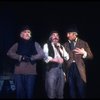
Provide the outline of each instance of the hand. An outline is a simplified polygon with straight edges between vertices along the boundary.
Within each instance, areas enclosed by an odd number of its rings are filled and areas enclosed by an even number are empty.
[[[58,58],[58,63],[62,64],[64,61],[62,58]]]
[[[64,79],[66,83],[66,74],[64,72]]]
[[[26,56],[22,56],[21,59],[21,61],[30,62],[31,61],[30,57]]]
[[[60,47],[61,46],[60,43],[57,43],[56,46]]]
[[[76,54],[80,54],[84,55],[85,51],[84,48],[79,49],[81,48],[77,48],[73,50],[75,53]]]
[[[49,61],[54,62],[62,64],[64,62],[62,58],[55,58]]]

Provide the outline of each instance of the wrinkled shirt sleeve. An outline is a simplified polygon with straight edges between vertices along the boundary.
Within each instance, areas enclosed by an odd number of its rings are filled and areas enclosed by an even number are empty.
[[[48,49],[48,44],[46,44],[48,43],[44,44],[43,49],[45,55],[44,60],[47,64],[51,59],[54,59],[52,57],[48,55],[49,50]]]

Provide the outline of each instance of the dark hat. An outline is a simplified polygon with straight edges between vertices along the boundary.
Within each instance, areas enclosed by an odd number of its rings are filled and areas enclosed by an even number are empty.
[[[51,35],[54,33],[58,33],[58,34],[60,33],[56,30],[54,30],[50,32],[50,36]]]
[[[71,32],[76,32],[78,34],[79,31],[78,30],[76,25],[74,24],[70,26],[69,27],[66,32],[66,33]]]
[[[31,31],[30,27],[27,25],[23,25],[20,31],[29,30]]]

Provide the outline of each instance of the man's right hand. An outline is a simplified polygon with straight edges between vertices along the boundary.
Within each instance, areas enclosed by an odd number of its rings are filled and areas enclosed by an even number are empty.
[[[22,56],[21,59],[21,61],[30,62],[31,61],[30,57],[24,56]]]
[[[61,58],[55,58],[49,61],[54,62],[62,64],[63,63],[63,59]]]
[[[62,64],[64,61],[62,58],[58,58],[58,63]]]

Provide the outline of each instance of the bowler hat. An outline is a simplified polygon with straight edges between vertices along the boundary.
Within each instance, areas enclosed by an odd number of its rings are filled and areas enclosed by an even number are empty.
[[[66,33],[71,32],[76,32],[78,35],[79,32],[76,25],[74,24],[70,26],[69,26],[66,32]]]

